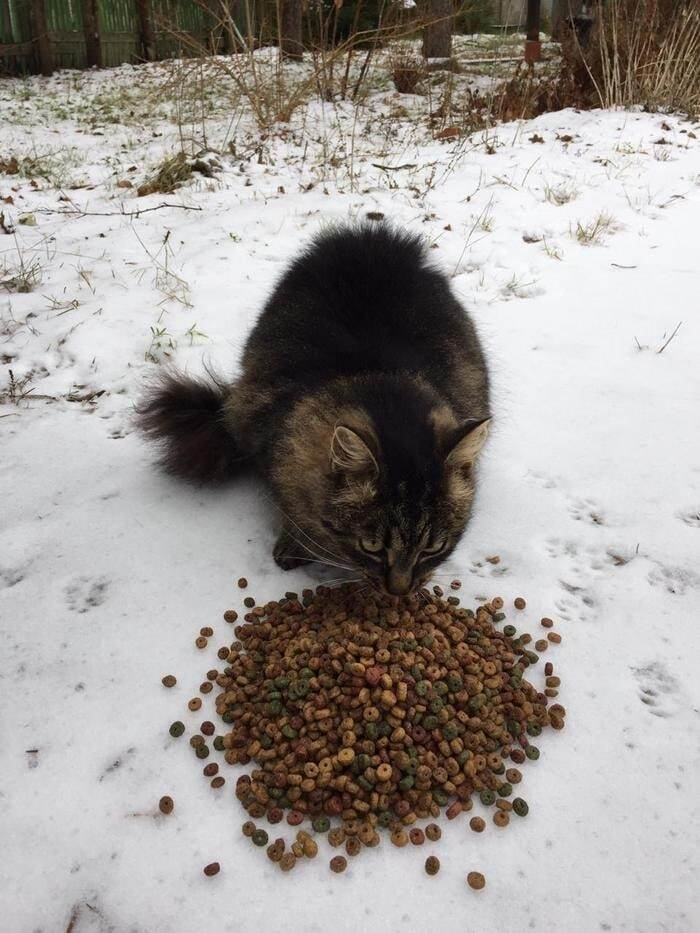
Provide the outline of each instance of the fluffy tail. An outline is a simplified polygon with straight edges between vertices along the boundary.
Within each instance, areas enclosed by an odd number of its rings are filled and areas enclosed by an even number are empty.
[[[156,443],[160,450],[159,464],[170,474],[194,483],[219,483],[229,478],[241,468],[242,460],[235,439],[226,428],[223,416],[223,408],[228,389],[211,375],[209,379],[198,379],[173,371],[167,371],[148,389],[136,409],[138,426],[144,435]]]

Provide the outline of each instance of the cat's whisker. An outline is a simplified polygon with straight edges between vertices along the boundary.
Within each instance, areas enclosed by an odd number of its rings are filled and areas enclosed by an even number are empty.
[[[315,564],[319,564],[349,571],[353,571],[357,568],[351,566],[337,563],[319,558],[317,559],[312,559],[308,557],[309,552],[307,550],[306,554],[286,555],[292,559],[297,559],[302,560],[306,563]]]
[[[307,532],[292,519],[278,503],[274,500],[270,494],[265,494],[267,499],[283,516],[283,517],[295,527],[299,533],[309,540],[314,546],[325,552],[333,558],[338,560],[342,559],[340,555],[336,554],[328,548],[318,542]],[[308,548],[308,546],[292,535],[289,535],[303,547]]]

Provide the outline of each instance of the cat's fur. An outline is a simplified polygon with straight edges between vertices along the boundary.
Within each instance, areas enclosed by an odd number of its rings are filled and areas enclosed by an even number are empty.
[[[167,372],[139,407],[142,429],[162,446],[162,464],[171,473],[193,481],[220,481],[252,466],[268,481],[286,521],[273,551],[277,563],[286,569],[312,559],[360,569],[373,583],[397,595],[418,587],[455,546],[468,523],[474,495],[475,461],[485,441],[490,416],[487,367],[474,326],[452,292],[447,278],[429,263],[418,237],[377,224],[325,232],[295,260],[276,286],[248,340],[242,360],[242,375],[229,385]]]

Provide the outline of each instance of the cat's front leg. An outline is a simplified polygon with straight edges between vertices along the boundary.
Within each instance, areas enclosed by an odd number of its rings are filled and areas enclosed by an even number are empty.
[[[284,527],[281,531],[273,549],[273,556],[275,561],[280,568],[284,570],[290,570],[309,563],[312,557],[306,550],[292,535],[288,528]]]

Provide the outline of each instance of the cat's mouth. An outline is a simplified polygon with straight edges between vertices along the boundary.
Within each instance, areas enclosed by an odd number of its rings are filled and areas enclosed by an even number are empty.
[[[373,589],[384,595],[388,595],[398,597],[406,597],[416,592],[425,585],[429,578],[430,574],[423,574],[419,576],[408,576],[398,578],[394,575],[388,574],[382,575],[373,573],[365,570],[363,573]]]

